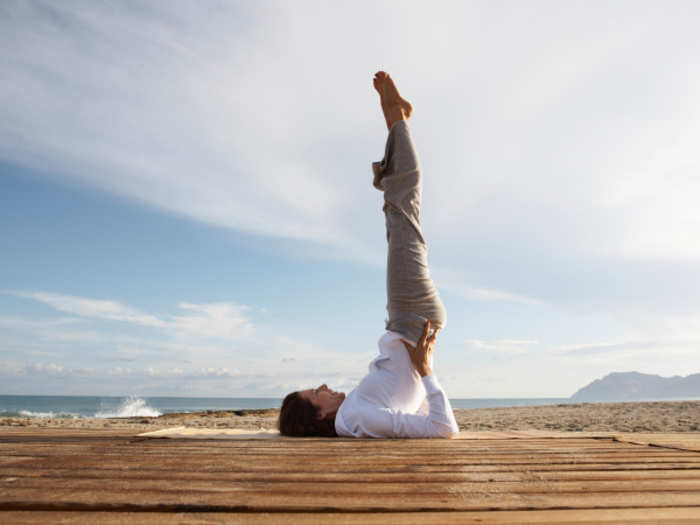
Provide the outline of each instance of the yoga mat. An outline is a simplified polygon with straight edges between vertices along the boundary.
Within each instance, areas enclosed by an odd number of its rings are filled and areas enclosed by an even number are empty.
[[[181,426],[138,434],[139,437],[160,438],[213,439],[306,439],[304,438],[292,438],[281,436],[277,430],[262,430],[256,431],[236,429],[224,429],[194,428]],[[590,437],[613,438],[619,433],[593,432],[558,432],[531,430],[526,431],[503,431],[481,432],[461,432],[454,439],[522,439],[545,438],[571,438]]]

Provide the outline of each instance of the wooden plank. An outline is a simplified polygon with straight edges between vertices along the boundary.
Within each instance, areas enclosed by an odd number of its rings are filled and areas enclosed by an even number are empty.
[[[107,461],[143,457],[148,457],[156,461],[166,461],[173,458],[186,458],[193,462],[202,462],[216,460],[235,460],[241,464],[280,460],[291,463],[304,463],[311,460],[319,464],[324,463],[338,464],[352,460],[354,464],[375,465],[378,461],[384,464],[426,463],[453,464],[510,464],[541,463],[543,458],[552,463],[570,463],[579,461],[598,462],[637,462],[641,461],[658,462],[680,461],[700,464],[700,454],[674,450],[647,449],[649,451],[631,452],[620,451],[616,452],[572,452],[565,454],[553,454],[546,452],[532,452],[506,455],[497,453],[463,454],[459,453],[399,455],[357,452],[314,454],[308,454],[298,451],[279,453],[275,451],[247,453],[215,453],[211,452],[192,454],[187,451],[143,450],[114,447],[109,450],[100,450],[80,448],[63,449],[59,451],[50,450],[55,447],[45,447],[4,453],[3,458],[32,456],[37,457],[49,457],[58,460],[78,456],[86,458],[99,457]]]
[[[666,443],[682,442],[691,446],[697,451],[700,441],[700,432],[636,434],[624,433],[588,433],[576,432],[546,433],[552,437],[542,437],[542,434],[532,433],[528,436],[524,436],[522,431],[519,438],[515,434],[504,440],[497,432],[470,433],[471,439],[448,440],[447,443],[470,444],[499,443],[493,446],[510,447],[519,442],[536,443],[576,441],[580,442],[584,439],[590,441],[611,441],[615,439],[622,441],[631,441],[644,443],[653,442],[662,445]],[[99,429],[55,428],[3,427],[0,430],[0,441],[15,438],[36,439],[39,433],[38,439],[70,437],[75,438],[81,437],[90,438],[101,436],[112,438],[116,436],[135,438],[138,432],[132,429],[109,428]],[[296,446],[303,446],[306,442],[310,447],[316,444],[370,442],[375,444],[388,443],[395,447],[398,442],[412,447],[421,442],[429,442],[433,440],[359,440],[335,438],[331,439],[322,439],[282,439],[268,440],[278,443],[292,443]],[[232,443],[235,447],[236,440],[216,440],[220,443]],[[269,442],[267,440],[261,440],[257,443]],[[597,438],[591,437],[596,435],[601,436]],[[246,442],[242,440],[237,442]]]
[[[406,439],[363,439],[341,438],[300,438],[255,440],[247,439],[235,440],[173,439],[160,439],[137,437],[133,433],[92,430],[81,430],[55,432],[50,429],[36,429],[19,432],[7,432],[7,427],[0,427],[0,442],[11,441],[21,442],[38,441],[66,441],[112,439],[129,439],[145,443],[170,443],[166,446],[193,445],[206,441],[212,446],[228,447],[245,447],[251,444],[258,446],[273,447],[315,448],[320,445],[324,446],[351,447],[361,446],[398,448],[433,447],[438,443],[442,447],[496,447],[507,448],[515,446],[526,446],[544,444],[567,446],[571,444],[584,446],[589,445],[594,446],[598,443],[615,443],[615,435],[598,439],[582,437],[577,435],[558,439],[551,438],[460,440]]]
[[[307,449],[311,450],[332,448],[343,449],[370,448],[378,450],[412,450],[416,449],[435,450],[448,450],[461,449],[470,450],[491,449],[546,448],[551,449],[575,447],[586,447],[619,446],[624,442],[610,438],[603,440],[582,439],[542,440],[534,439],[530,440],[478,441],[426,440],[421,439],[407,440],[392,439],[360,440],[327,439],[321,440],[313,439],[287,440],[254,440],[146,439],[127,436],[87,435],[79,435],[45,436],[40,434],[23,436],[0,436],[0,444],[11,443],[78,443],[123,442],[140,443],[144,446],[161,447],[185,447],[196,448],[202,443],[207,443],[209,447],[214,449],[233,448],[250,448]]]
[[[564,462],[547,461],[547,458],[537,458],[530,461],[506,462],[491,462],[485,461],[476,463],[464,462],[420,463],[396,462],[356,463],[346,460],[335,462],[330,461],[316,462],[310,459],[306,461],[250,462],[242,462],[227,458],[215,458],[204,461],[193,461],[189,458],[163,458],[158,460],[147,457],[128,458],[123,461],[115,459],[98,464],[99,458],[76,457],[72,458],[44,458],[10,464],[6,467],[33,469],[64,469],[68,470],[103,469],[107,470],[147,468],[164,472],[181,471],[206,472],[294,473],[314,474],[320,472],[329,472],[350,474],[377,473],[465,473],[508,472],[528,471],[532,472],[563,471],[584,471],[665,470],[674,469],[683,470],[688,473],[700,470],[700,465],[696,461],[690,462],[678,458],[667,461],[631,461],[607,461],[583,460]]]
[[[126,453],[135,454],[148,454],[155,457],[161,456],[184,455],[201,458],[227,454],[238,458],[249,457],[254,460],[264,457],[297,455],[302,454],[306,457],[334,457],[347,455],[360,456],[369,459],[379,457],[401,461],[417,457],[429,459],[446,457],[477,458],[485,456],[502,458],[508,460],[521,456],[545,454],[554,457],[602,455],[607,454],[611,457],[636,457],[640,455],[662,457],[671,457],[681,451],[625,445],[588,448],[579,447],[557,448],[552,446],[535,448],[511,448],[507,450],[499,450],[492,448],[468,449],[448,449],[437,446],[404,450],[365,446],[352,448],[319,447],[309,450],[302,448],[275,448],[271,447],[223,448],[207,446],[205,442],[198,446],[150,446],[146,444],[121,442],[93,443],[48,443],[20,443],[0,445],[0,456],[4,457],[21,455],[48,456],[68,456],[76,454],[99,454],[105,456],[121,456]]]
[[[265,482],[343,483],[348,482],[405,482],[444,483],[470,481],[492,482],[497,481],[518,481],[536,479],[544,481],[581,481],[636,480],[700,479],[700,469],[636,470],[573,470],[482,472],[435,472],[430,474],[409,472],[301,472],[297,471],[279,472],[257,472],[233,471],[229,469],[169,470],[154,468],[147,465],[136,468],[125,466],[106,468],[102,465],[80,468],[37,468],[29,466],[3,468],[1,480],[7,477],[35,477],[68,479],[72,478],[101,480],[108,479],[218,480],[224,482],[250,481]]]
[[[665,434],[657,434],[653,433],[641,434],[623,434],[616,436],[616,440],[632,444],[671,448],[681,450],[700,452],[700,432],[689,433]]]
[[[279,456],[302,453],[306,456],[335,456],[354,453],[365,453],[388,458],[435,457],[453,456],[466,457],[479,457],[485,454],[501,457],[506,459],[516,456],[545,453],[552,456],[565,456],[571,454],[602,454],[627,456],[640,455],[663,457],[670,456],[685,451],[660,448],[601,448],[553,450],[549,449],[514,449],[506,452],[497,450],[443,450],[439,451],[415,449],[411,451],[399,451],[372,449],[365,448],[352,450],[347,449],[341,450],[326,448],[310,451],[298,449],[236,449],[232,450],[208,448],[191,449],[170,447],[149,448],[132,445],[130,447],[115,443],[102,446],[86,446],[53,444],[41,444],[5,446],[0,447],[0,455],[5,456],[26,454],[30,452],[35,455],[47,454],[56,455],[65,455],[73,453],[77,450],[107,454],[118,454],[129,449],[139,453],[146,453],[154,455],[170,455],[174,453],[187,453],[192,455],[203,456],[222,454],[235,454],[239,457],[250,456],[275,455]],[[61,450],[54,450],[59,446]]]
[[[628,443],[609,443],[590,445],[571,444],[564,446],[554,443],[541,443],[501,448],[492,446],[486,447],[448,447],[436,442],[429,446],[402,447],[396,446],[374,446],[370,443],[364,442],[351,446],[341,447],[331,444],[312,447],[266,446],[253,442],[221,445],[208,442],[190,443],[182,443],[175,441],[159,442],[145,442],[126,440],[76,440],[68,441],[58,440],[4,442],[0,444],[0,455],[19,454],[29,451],[36,453],[47,452],[54,454],[67,454],[77,449],[92,450],[106,453],[117,452],[127,448],[154,454],[171,454],[175,451],[185,452],[198,455],[208,455],[222,453],[235,453],[239,455],[282,454],[302,452],[306,455],[336,455],[344,453],[366,452],[389,457],[409,457],[421,454],[427,456],[438,456],[459,454],[463,456],[477,456],[484,453],[499,454],[504,457],[523,454],[544,452],[554,455],[565,455],[571,453],[590,453],[598,451],[612,453],[669,455],[679,451],[635,445]]]
[[[300,512],[327,511],[347,512],[356,511],[398,511],[479,510],[553,509],[560,508],[622,508],[700,506],[700,491],[584,492],[529,493],[524,490],[513,492],[483,485],[475,490],[456,487],[445,492],[429,492],[420,487],[415,490],[399,490],[380,494],[366,490],[353,493],[339,493],[322,485],[310,490],[304,485],[285,491],[267,484],[252,488],[245,488],[238,485],[216,484],[208,489],[181,487],[177,490],[166,484],[160,483],[160,488],[144,489],[143,485],[134,486],[130,483],[118,483],[81,485],[57,486],[54,482],[51,487],[30,488],[18,487],[0,492],[0,510],[42,509],[47,510],[171,510],[208,511],[214,509],[222,511],[296,511]]]
[[[415,458],[411,461],[401,458],[369,457],[352,455],[325,457],[309,457],[299,453],[276,457],[272,455],[249,456],[217,454],[198,456],[183,454],[143,454],[136,450],[128,450],[108,455],[75,449],[71,454],[61,454],[57,451],[43,450],[39,452],[42,456],[27,464],[27,468],[129,468],[144,465],[162,470],[173,470],[189,469],[195,471],[203,469],[260,472],[318,472],[321,467],[332,468],[334,472],[446,472],[530,470],[659,469],[679,468],[690,469],[700,468],[700,455],[694,453],[674,452],[660,454],[642,454],[598,457],[591,455],[553,457],[546,454],[534,454],[523,457],[502,458],[485,455],[475,458],[465,458],[450,456],[429,459]],[[22,460],[16,467],[21,467],[27,458],[22,455]]]
[[[417,445],[413,447],[378,445],[365,442],[343,447],[330,443],[313,446],[285,447],[270,444],[262,445],[257,442],[237,442],[233,444],[217,442],[213,444],[207,441],[181,443],[177,441],[155,441],[143,442],[126,439],[116,440],[83,440],[79,438],[74,440],[29,440],[7,441],[0,443],[0,454],[20,453],[25,450],[50,451],[61,453],[79,448],[97,450],[110,450],[116,448],[129,448],[140,451],[149,451],[153,453],[179,451],[197,454],[232,453],[247,454],[303,452],[310,455],[340,454],[354,452],[371,452],[382,455],[386,454],[401,457],[412,456],[418,453],[435,456],[455,454],[478,455],[485,452],[504,455],[547,452],[562,455],[568,453],[598,451],[633,453],[673,453],[678,451],[661,448],[656,448],[625,443],[610,442],[590,444],[527,443],[527,446],[495,447],[492,442],[489,447],[450,446],[434,443],[429,446]]]
[[[484,458],[493,458],[505,461],[538,456],[545,456],[555,459],[565,459],[569,457],[634,458],[660,458],[683,457],[690,459],[700,459],[700,453],[651,448],[645,448],[638,450],[595,450],[567,451],[563,454],[545,450],[533,451],[513,451],[507,454],[495,451],[480,451],[476,453],[457,451],[446,451],[440,454],[429,454],[418,450],[411,454],[394,454],[388,451],[384,452],[363,449],[342,451],[328,450],[312,453],[301,450],[290,450],[286,451],[268,450],[243,451],[233,450],[229,451],[201,450],[196,452],[185,449],[171,449],[167,448],[151,449],[134,446],[125,446],[115,445],[104,447],[72,447],[56,444],[46,446],[16,447],[2,450],[2,457],[19,456],[40,456],[55,457],[70,456],[78,454],[99,455],[107,457],[118,457],[127,454],[131,456],[147,455],[154,458],[178,456],[189,457],[199,460],[216,457],[227,457],[255,461],[263,457],[297,457],[301,456],[320,460],[347,457],[355,457],[359,460],[370,462],[380,457],[388,461],[404,461],[414,459],[439,460],[444,458],[463,459],[469,461],[477,461]]]
[[[673,462],[656,462],[618,463],[614,462],[598,463],[592,462],[566,463],[543,463],[517,464],[442,465],[430,464],[385,464],[357,466],[350,463],[337,464],[324,470],[338,474],[397,473],[432,474],[446,473],[463,474],[522,472],[542,472],[611,471],[615,472],[632,471],[664,471],[675,470],[685,472],[688,478],[700,470],[696,463]],[[177,457],[169,460],[154,461],[150,458],[130,458],[122,462],[118,460],[103,463],[100,468],[115,470],[122,469],[139,469],[143,467],[164,472],[180,472],[184,471],[205,472],[243,472],[259,474],[281,474],[290,473],[313,474],[323,471],[310,461],[305,464],[238,464],[233,460],[220,459],[220,461],[196,462],[181,460],[178,464]],[[60,460],[50,459],[38,459],[31,463],[26,463],[26,468],[33,469],[57,468],[78,470],[95,469],[95,462],[81,458]],[[15,468],[24,468],[25,463],[11,465]]]
[[[17,464],[23,462],[34,461],[38,458],[31,456],[0,456],[0,467],[4,467],[8,465],[12,465]]]
[[[503,525],[689,525],[700,523],[700,508],[646,508],[642,509],[611,509],[520,511],[461,512],[385,513],[312,513],[308,514],[292,513],[186,513],[140,512],[136,513],[122,512],[8,512],[0,513],[0,522],[21,525],[38,524],[81,525],[88,523],[99,523],[103,525],[131,524],[158,525],[165,523],[189,524],[272,525],[278,524],[315,525],[326,523],[337,525],[380,524],[387,525],[403,525],[414,523],[425,525],[473,525],[487,523]]]
[[[260,429],[260,431],[225,428],[173,426],[156,430],[150,430],[138,434],[139,437],[156,438],[230,440],[246,439],[277,440],[292,441],[300,439],[283,436],[273,430]],[[539,430],[514,430],[510,431],[499,431],[477,432],[463,431],[451,439],[455,441],[460,440],[503,440],[526,439],[565,439],[569,437],[606,438],[614,437],[616,432],[587,432],[583,431],[573,432],[544,431]]]
[[[97,482],[94,478],[54,477],[43,475],[36,477],[19,477],[12,482],[6,482],[0,485],[0,498],[11,497],[14,492],[31,490],[53,492],[58,482],[61,489],[74,492],[107,488],[118,490],[156,493],[165,490],[175,492],[193,491],[201,495],[222,489],[228,492],[257,494],[261,489],[282,494],[313,491],[315,495],[335,495],[342,496],[348,494],[360,496],[371,495],[403,495],[410,494],[430,496],[442,496],[449,493],[457,494],[486,493],[545,494],[587,492],[632,492],[636,493],[670,491],[677,492],[696,492],[700,498],[700,479],[628,480],[601,480],[552,481],[533,478],[516,481],[480,481],[464,480],[449,482],[418,481],[414,483],[396,482],[358,482],[322,483],[299,481],[288,482],[254,481],[231,481],[215,477],[208,479],[181,479],[145,477],[139,472],[130,477],[106,477]],[[163,481],[167,481],[167,489],[163,488]]]

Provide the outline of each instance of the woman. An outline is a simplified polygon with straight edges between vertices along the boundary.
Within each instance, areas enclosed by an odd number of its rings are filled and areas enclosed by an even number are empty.
[[[331,390],[324,384],[317,388],[294,392],[287,395],[282,405],[278,425],[282,434],[293,436],[402,437],[452,437],[459,431],[448,399],[432,373],[432,355],[438,331],[446,324],[445,310],[429,274],[427,262],[427,248],[422,235],[419,219],[421,195],[421,171],[407,121],[413,111],[411,104],[400,96],[391,77],[380,70],[374,77],[373,83],[380,96],[381,105],[389,132],[383,161],[373,163],[374,186],[383,192],[388,246],[387,273],[388,317],[386,332],[379,341],[380,355],[370,363],[369,373],[349,395]]]

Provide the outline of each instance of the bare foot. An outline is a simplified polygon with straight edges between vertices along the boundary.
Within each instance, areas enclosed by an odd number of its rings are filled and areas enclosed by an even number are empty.
[[[375,75],[373,82],[375,88],[380,96],[380,101],[384,114],[388,129],[391,129],[392,125],[400,120],[407,120],[412,115],[413,111],[412,105],[406,100],[401,97],[391,77],[383,71],[379,71]]]

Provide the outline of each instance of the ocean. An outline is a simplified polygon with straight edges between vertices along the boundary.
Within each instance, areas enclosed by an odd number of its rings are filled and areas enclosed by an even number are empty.
[[[40,396],[0,395],[0,417],[15,417],[19,416],[44,418],[53,417],[91,417],[102,418],[125,417],[154,417],[168,413],[192,413],[210,410],[226,410],[280,408],[282,398],[207,398],[193,397],[79,396]],[[560,404],[570,402],[568,398],[459,398],[450,400],[453,408],[485,408]]]

